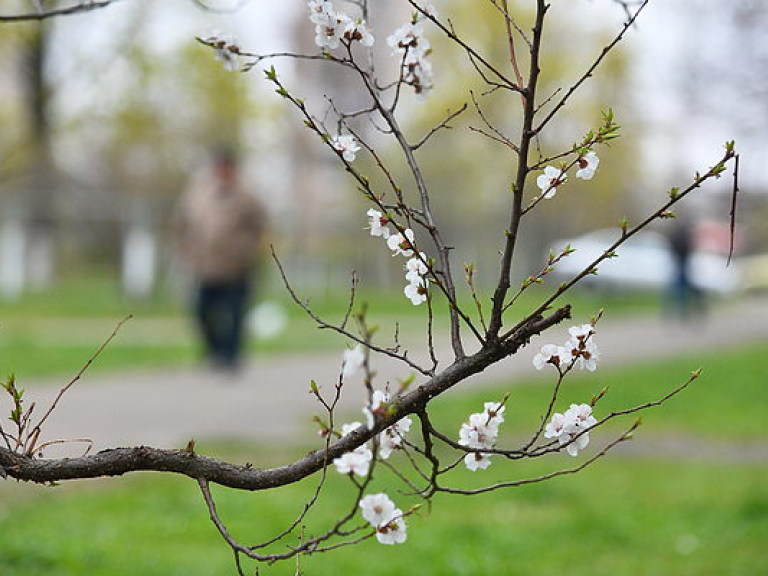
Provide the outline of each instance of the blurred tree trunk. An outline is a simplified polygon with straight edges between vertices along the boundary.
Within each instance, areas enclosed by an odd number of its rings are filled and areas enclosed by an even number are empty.
[[[24,202],[27,211],[28,237],[27,276],[32,288],[44,288],[52,282],[54,270],[54,238],[56,226],[56,180],[52,149],[52,139],[49,102],[50,92],[46,79],[46,66],[49,46],[50,28],[49,24],[41,24],[31,32],[26,43],[22,48],[22,76],[29,123],[29,155],[26,172]]]

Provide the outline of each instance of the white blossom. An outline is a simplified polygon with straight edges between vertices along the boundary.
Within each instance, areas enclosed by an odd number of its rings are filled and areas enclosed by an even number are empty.
[[[505,421],[504,420],[503,414],[505,411],[506,407],[504,404],[497,402],[484,402],[484,412],[488,417],[490,422],[494,422],[497,426]]]
[[[538,176],[536,181],[537,185],[542,192],[545,198],[549,199],[555,196],[557,187],[564,183],[567,179],[567,174],[561,169],[551,166],[547,166],[542,174]]]
[[[426,301],[428,297],[428,292],[426,282],[428,281],[424,280],[419,283],[409,283],[404,288],[404,294],[411,302],[415,306],[419,305]]]
[[[365,363],[365,352],[362,344],[358,344],[353,348],[344,350],[342,364],[342,377],[346,378],[350,377],[359,371]]]
[[[569,367],[573,364],[579,368],[595,372],[600,354],[594,339],[594,326],[589,323],[569,328],[569,340],[561,347],[550,344],[544,345],[539,353],[534,356],[533,365],[538,371],[548,364],[552,364],[559,369]]]
[[[596,419],[592,416],[592,408],[587,404],[571,404],[570,408],[563,414],[554,412],[550,421],[546,426],[544,436],[548,438],[556,438],[561,446],[567,444],[566,449],[568,454],[575,457],[579,452],[587,447],[589,443],[589,435],[587,430],[597,423]]]
[[[213,34],[205,39],[205,42],[214,48],[215,57],[224,67],[228,71],[235,71],[239,69],[239,58],[240,50],[237,39],[232,35]]]
[[[498,432],[499,423],[498,419],[490,417],[486,412],[475,413],[470,415],[469,422],[462,426],[469,429],[468,437],[470,442],[466,445],[475,448],[491,448],[495,443]]]
[[[567,422],[565,416],[561,413],[554,413],[551,418],[550,422],[545,426],[544,436],[547,438],[559,438],[564,432]]]
[[[595,425],[597,421],[592,414],[592,406],[583,403],[578,405],[572,403],[566,413],[567,416],[571,418],[582,428],[589,428]]]
[[[407,258],[410,258],[414,252],[414,232],[409,228],[404,230],[404,232],[390,235],[387,241],[388,248],[393,251],[395,256],[402,255]]]
[[[372,208],[367,211],[367,215],[369,218],[370,235],[384,238],[385,240],[389,238],[391,232],[387,225],[389,223],[389,219],[380,212]]]
[[[359,505],[363,519],[375,526],[388,522],[392,519],[396,508],[394,504],[387,494],[383,493],[377,493],[379,494],[367,495],[360,500]]]
[[[327,0],[310,0],[308,3],[308,7],[310,11],[310,22],[317,24],[322,24],[328,21],[334,13],[333,4]]]
[[[364,444],[345,454],[333,460],[333,463],[340,474],[349,475],[367,476],[373,456],[368,446]],[[363,425],[359,422],[353,422],[342,425],[342,437],[346,436]]]
[[[372,394],[371,400],[369,405],[363,408],[363,412],[366,416],[368,429],[372,429],[375,424],[376,416],[384,416],[390,400],[390,396],[387,392],[380,390],[375,390]]]
[[[357,41],[366,46],[373,46],[374,38],[363,19],[354,20],[343,12],[336,12],[331,2],[324,0],[309,0],[308,5],[310,12],[310,21],[315,24],[315,43],[321,48],[332,50],[340,46],[342,39],[349,43]]]
[[[402,510],[398,509],[387,495],[383,493],[364,496],[359,503],[362,517],[375,528],[377,540],[383,544],[393,544],[406,542],[406,527]]]
[[[583,325],[570,327],[569,330],[570,340],[577,342],[582,342],[594,334],[594,327],[590,324],[581,324]]]
[[[584,325],[571,327],[569,330],[570,338],[566,346],[570,353],[571,357],[576,359],[576,364],[579,368],[591,371],[595,371],[597,367],[597,362],[599,358],[599,351],[596,343],[594,339],[594,327],[590,324],[582,324]]]
[[[459,444],[473,450],[465,456],[464,461],[468,469],[473,470],[484,469],[490,466],[490,454],[482,452],[495,446],[500,424],[504,422],[503,414],[505,409],[503,404],[496,402],[485,402],[484,411],[471,414],[467,422],[463,423],[459,431]]]
[[[343,13],[335,11],[333,5],[329,2],[311,2],[307,4],[310,9],[310,21],[315,24],[315,42],[318,47],[331,50],[339,47],[342,39],[350,28],[354,23],[352,19],[347,15]]]
[[[575,433],[571,434],[570,438],[576,438],[572,441],[566,446],[566,451],[570,456],[574,457],[578,456],[579,452],[587,447],[590,441],[588,432],[585,432],[577,437]]]
[[[543,369],[547,364],[551,364],[559,368],[560,366],[567,365],[570,361],[570,354],[565,347],[560,347],[551,344],[547,344],[542,347],[540,352],[535,355],[533,359],[533,364],[536,369],[539,370]]]
[[[483,470],[488,468],[491,465],[490,454],[478,452],[471,452],[466,454],[464,458],[465,466],[471,471]]]
[[[322,22],[316,25],[316,30],[315,42],[317,46],[331,50],[338,48],[348,28],[351,23],[351,19],[343,13],[339,14],[334,14],[328,17]]]
[[[393,53],[398,54],[403,54],[406,50],[417,47],[420,39],[423,34],[423,28],[420,23],[408,22],[400,27],[391,35],[387,38],[387,44],[393,48]]]
[[[358,448],[353,451],[345,453],[341,456],[334,459],[333,461],[338,473],[345,475],[349,475],[366,476],[368,473],[372,456],[370,449],[366,448],[362,449]]]
[[[427,58],[432,51],[428,41],[423,35],[423,27],[418,21],[424,17],[417,13],[416,19],[403,25],[387,38],[387,42],[397,56],[401,58],[401,73],[403,82],[413,87],[417,94],[424,94],[432,88],[432,66]]]
[[[410,258],[405,265],[406,271],[405,277],[408,282],[404,289],[405,296],[410,299],[413,305],[419,305],[427,300],[429,280],[425,277],[429,273],[429,269],[426,263],[427,257],[423,252],[416,256]]]
[[[362,426],[361,422],[355,421],[350,423],[346,423],[342,425],[342,429],[341,436],[344,437],[348,435],[354,431]]]
[[[484,430],[478,430],[468,423],[463,423],[460,428],[459,433],[459,439],[458,443],[469,448],[477,448],[475,449],[485,448],[488,443],[487,440],[488,436]]]
[[[577,362],[577,366],[582,369],[585,369],[589,371],[595,371],[597,368],[597,363],[599,359],[599,351],[596,344],[593,339],[591,339],[582,344],[578,351]]]
[[[350,41],[359,41],[364,46],[369,47],[374,44],[374,38],[364,21],[360,20],[349,26],[344,36]]]
[[[402,446],[403,439],[409,431],[412,424],[411,418],[406,416],[394,424],[383,431],[379,436],[379,455],[384,459],[388,459],[392,452]]]
[[[427,257],[422,251],[418,257],[414,256],[407,261],[405,267],[407,272],[405,276],[406,280],[412,283],[420,283],[428,273],[429,269],[426,263]]]
[[[388,545],[404,543],[407,537],[406,530],[406,526],[401,509],[396,509],[393,518],[387,524],[377,527],[376,536],[379,543]]]
[[[587,154],[578,158],[577,162],[579,169],[576,173],[576,177],[585,180],[591,180],[600,162],[599,158],[594,151],[589,151]]]
[[[481,449],[486,448],[491,448],[495,443],[498,432],[499,421],[491,417],[485,412],[471,414],[468,422],[462,424],[459,433],[459,444],[471,448]]]
[[[354,161],[356,157],[356,154],[360,149],[353,135],[338,135],[334,137],[330,141],[332,147],[337,151],[341,153],[343,158],[348,162]]]

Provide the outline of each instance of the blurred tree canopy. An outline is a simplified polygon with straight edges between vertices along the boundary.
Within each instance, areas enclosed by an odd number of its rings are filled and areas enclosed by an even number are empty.
[[[181,42],[167,41],[157,19],[172,27],[174,9],[183,18],[205,22],[206,15],[190,2],[171,6],[137,1],[79,16],[4,26],[0,47],[7,56],[0,65],[0,120],[5,128],[0,135],[0,185],[5,184],[0,202],[15,205],[14,211],[30,221],[51,221],[48,232],[59,246],[71,244],[87,258],[100,255],[115,263],[118,259],[122,232],[131,220],[151,218],[159,226],[188,177],[210,147],[224,143],[236,149],[248,145],[243,135],[249,122],[258,116],[257,95],[248,76],[225,71],[191,33]],[[30,239],[41,233],[32,231]]]
[[[261,80],[260,66],[245,74],[228,72],[189,35],[181,39],[172,35],[178,17],[205,22],[207,17],[190,2],[161,4],[138,1],[116,4],[82,19],[70,18],[50,21],[50,59],[45,68],[54,156],[58,167],[93,186],[87,206],[112,205],[116,198],[142,199],[169,205],[208,145],[224,142],[262,154],[267,151],[253,132],[267,133],[285,111],[277,98],[265,99],[256,87]],[[520,129],[520,101],[471,83],[471,62],[433,28],[428,34],[434,50],[435,88],[424,102],[413,102],[405,124],[415,140],[466,102],[470,109],[451,124],[451,135],[428,143],[419,151],[425,172],[436,190],[436,211],[450,238],[471,237],[477,253],[457,255],[462,260],[475,261],[483,271],[483,260],[495,257],[496,248],[503,239],[489,235],[510,201],[509,186],[516,158],[509,149],[471,129],[485,127],[472,99],[490,120],[513,135]],[[353,204],[334,192],[350,184],[323,179],[324,151],[312,152],[313,143],[295,135],[300,126],[277,135],[268,145],[290,160],[295,172],[283,186],[295,189],[292,234],[305,234],[310,228],[331,237],[336,258],[364,258],[345,240],[363,226]],[[630,192],[638,150],[620,139],[598,152],[604,161],[597,177],[588,183],[573,182],[558,196],[569,221],[547,216],[547,204],[540,207],[545,216],[539,229],[525,232],[534,268],[550,238],[612,224],[632,208]],[[605,18],[570,21],[553,10],[544,68],[553,70],[544,80],[537,99],[546,107],[588,67],[615,30]],[[611,102],[621,125],[628,65],[627,55],[621,48],[602,64],[604,73],[592,80],[571,107],[573,112],[550,131],[557,139],[541,140],[538,145],[543,156],[563,151],[600,122],[600,113]],[[490,3],[450,0],[440,4],[441,17],[472,23],[472,29],[459,31],[501,70],[511,69],[503,29],[495,29],[494,8]],[[17,123],[29,101],[19,89],[0,90],[4,107],[0,114],[11,127],[0,136],[3,170],[18,169],[28,163],[28,127]],[[2,41],[7,54],[19,54],[39,24],[8,27]],[[381,44],[408,14],[385,14],[375,31]],[[285,37],[310,38],[310,25],[300,9],[293,29]],[[345,98],[355,98],[350,76],[329,80]],[[302,91],[314,97],[328,90],[328,80],[302,76],[302,81],[319,83]],[[4,79],[18,78],[18,65],[0,65]],[[527,47],[521,40],[516,47],[522,66],[526,67]],[[509,6],[514,13],[523,15],[526,4],[518,0]],[[321,205],[327,216],[319,215],[309,204]],[[530,30],[531,21],[520,21],[521,30]],[[248,50],[249,38],[242,37],[242,46]],[[304,250],[314,244],[304,239]],[[622,11],[614,7],[618,21]]]
[[[491,236],[493,230],[505,229],[499,217],[506,213],[511,200],[510,185],[517,158],[511,149],[479,132],[489,132],[480,114],[513,138],[520,130],[522,117],[519,97],[499,91],[488,92],[473,73],[471,61],[436,30],[429,30],[428,37],[432,45],[436,87],[423,102],[414,102],[410,131],[415,142],[430,129],[467,102],[468,110],[450,124],[450,133],[428,143],[420,152],[428,179],[439,193],[434,195],[434,204],[446,233],[456,238],[456,244],[468,245],[461,238],[473,237],[477,253],[457,255],[463,260],[478,263],[480,272],[494,267],[497,250],[504,238]],[[545,203],[537,209],[543,214],[537,221],[537,230],[525,230],[527,261],[518,269],[522,275],[531,272],[525,268],[538,266],[551,239],[597,228],[615,226],[620,218],[631,214],[634,207],[631,192],[639,169],[637,139],[617,139],[597,150],[602,161],[598,176],[590,182],[572,181],[558,193],[558,210],[553,210]],[[551,19],[542,68],[548,71],[542,78],[537,100],[544,110],[551,107],[564,92],[592,63],[616,32],[609,19],[572,21],[552,9],[549,15]],[[629,58],[625,48],[619,47],[601,64],[601,73],[592,78],[573,101],[568,114],[559,120],[537,146],[542,157],[558,153],[581,140],[586,133],[600,124],[602,111],[613,105],[618,124],[624,124],[622,114],[629,107],[628,94]],[[498,11],[488,2],[467,2],[453,0],[439,4],[440,18],[455,17],[456,22],[473,23],[472,28],[456,30],[489,61],[506,74],[512,75],[504,29],[499,27]],[[528,18],[517,23],[522,30],[530,32],[532,13],[526,2],[510,2],[510,12]],[[528,67],[528,45],[519,38],[515,49],[522,69]],[[617,6],[602,6],[608,9],[614,8],[617,22],[622,15]],[[570,215],[565,222],[561,214]]]

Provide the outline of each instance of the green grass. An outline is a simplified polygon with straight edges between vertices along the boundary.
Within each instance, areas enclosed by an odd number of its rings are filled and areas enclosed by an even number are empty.
[[[123,299],[114,280],[99,275],[65,281],[45,293],[27,293],[17,302],[0,302],[0,356],[3,360],[1,372],[13,372],[21,378],[29,377],[73,374],[87,361],[124,318],[132,316],[122,327],[116,337],[94,363],[91,370],[115,370],[154,366],[184,365],[196,361],[199,353],[192,322],[187,313],[184,302],[162,293],[146,302],[131,302]],[[279,304],[285,312],[287,324],[284,331],[276,337],[257,341],[251,338],[249,353],[267,355],[325,349],[338,349],[344,343],[328,331],[321,331],[284,293],[266,296]],[[388,299],[369,292],[360,298],[379,302],[372,321],[394,328],[397,321],[398,308],[402,308],[404,326],[422,322],[411,310],[393,297]],[[312,300],[313,309],[334,323],[343,318],[347,305],[343,295],[327,295]]]
[[[609,390],[594,410],[597,416],[660,399],[676,387],[687,381],[694,370],[702,368],[701,375],[688,388],[661,407],[652,408],[640,414],[644,423],[640,430],[641,435],[692,435],[699,439],[754,440],[766,434],[765,412],[768,405],[768,383],[765,366],[759,359],[768,356],[768,341],[717,353],[693,354],[658,362],[634,364],[610,370],[599,370],[594,373],[576,372],[565,379],[555,410],[562,412],[572,403],[588,402],[606,386]],[[507,386],[503,384],[477,386],[471,381],[464,384],[464,401],[460,403],[445,395],[432,402],[434,417],[446,430],[457,429],[470,406],[473,411],[480,411],[484,401],[501,400],[506,392],[510,392],[505,429],[511,434],[522,434],[533,428],[540,420],[541,414],[551,398],[552,381],[542,372],[524,383]],[[617,430],[630,425],[634,417],[626,417],[608,429]]]
[[[519,576],[566,573],[576,576],[628,576],[665,574],[707,576],[764,574],[768,569],[764,546],[768,536],[768,489],[764,483],[768,466],[731,466],[614,458],[578,475],[535,486],[473,498],[437,497],[431,513],[424,510],[409,519],[409,542],[395,549],[372,542],[301,560],[305,574],[434,575],[514,574]],[[0,522],[0,554],[4,576],[40,576],[201,575],[234,573],[231,556],[208,520],[194,481],[147,476],[113,481],[108,490],[102,485],[82,485],[72,489],[50,490],[15,506],[6,502]],[[248,494],[217,490],[220,509],[234,533],[243,538],[265,535],[288,522],[311,487],[285,488],[266,494]],[[335,512],[349,506],[349,491],[342,478],[332,478],[322,510],[310,519],[310,530],[325,527]],[[262,574],[294,574],[293,561],[263,570]],[[408,502],[402,495],[395,501]]]
[[[472,498],[438,496],[431,511],[423,509],[409,520],[409,543],[393,549],[373,542],[302,560],[303,574],[430,575],[510,574],[517,576],[559,574],[599,576],[688,575],[736,576],[768,573],[768,557],[763,550],[768,537],[768,463],[733,464],[703,454],[704,461],[665,459],[663,454],[653,458],[613,455],[579,474],[543,484]],[[0,483],[0,576],[205,575],[234,573],[231,554],[211,526],[193,480],[144,474],[121,479],[72,483],[56,488]],[[112,370],[193,362],[197,351],[182,305],[167,296],[140,305],[122,301],[113,283],[93,278],[64,284],[46,295],[30,295],[12,305],[0,303],[0,356],[5,370],[21,377],[74,374],[128,312],[135,315],[91,369]],[[568,378],[556,409],[586,400],[607,385],[610,393],[597,405],[597,415],[661,397],[698,367],[705,367],[702,376],[687,391],[664,406],[644,413],[639,438],[662,439],[670,435],[700,441],[732,442],[736,453],[744,442],[766,441],[765,413],[768,397],[763,363],[768,343],[703,357],[694,356]],[[248,541],[271,535],[291,519],[314,485],[312,479],[294,487],[254,495],[217,489],[221,511],[237,535]],[[340,347],[338,337],[316,329],[303,313],[282,297],[289,325],[279,338],[253,344],[252,352],[265,355]],[[512,388],[505,431],[509,438],[521,437],[535,426],[549,395],[545,374]],[[501,398],[508,388],[469,383],[460,397],[439,398],[433,405],[434,420],[451,436],[461,422],[487,400]],[[374,302],[371,320],[390,332],[398,321],[405,332],[422,323],[423,310],[408,306],[398,294],[385,296],[361,290],[360,299]],[[495,479],[526,477],[580,461],[557,455],[546,464],[538,462],[504,466],[500,460],[485,474],[457,470],[450,481],[466,487]],[[333,474],[322,504],[309,519],[308,531],[320,531],[351,501],[350,483]],[[226,453],[237,461],[283,462],[290,458],[275,447],[208,447],[208,454]],[[650,296],[616,297],[602,303],[612,315],[652,310],[657,304]],[[343,295],[327,295],[312,302],[317,311],[333,320],[342,317],[346,304]],[[574,302],[581,316],[593,313],[601,305],[590,295],[575,294]],[[603,432],[593,432],[593,449],[632,422],[631,418]],[[290,563],[262,569],[262,574],[294,574],[296,566]],[[392,495],[401,507],[417,501]],[[525,310],[534,300],[521,303]]]
[[[87,275],[65,279],[49,290],[37,293],[31,291],[15,302],[0,301],[0,373],[14,372],[20,379],[42,376],[67,376],[77,371],[112,332],[120,321],[130,314],[134,317],[125,324],[116,338],[94,364],[91,370],[104,371],[156,366],[182,365],[194,362],[198,356],[198,348],[183,298],[162,291],[145,302],[129,301],[122,297],[116,279],[101,272]],[[268,355],[311,350],[337,349],[345,343],[329,331],[320,330],[306,314],[291,301],[283,289],[276,287],[264,291],[263,297],[278,303],[285,311],[287,322],[285,330],[275,338],[250,342],[250,354]],[[357,304],[368,303],[369,322],[380,327],[380,333],[391,340],[396,330],[401,334],[422,332],[427,308],[410,306],[398,289],[382,291],[361,285],[357,295]],[[587,292],[574,292],[569,299],[582,316],[587,317],[603,307],[614,316],[642,312],[658,306],[657,296],[647,294],[617,294],[600,296]],[[303,293],[318,314],[332,323],[341,322],[348,305],[346,288],[319,294]],[[512,312],[511,321],[533,308],[545,294],[544,288],[536,287],[537,293],[527,293]],[[444,306],[436,299],[438,335],[446,320],[440,317]],[[468,303],[467,310],[473,310],[475,305]]]
[[[545,483],[474,497],[436,497],[431,511],[424,507],[409,519],[409,542],[394,549],[371,542],[302,560],[303,574],[348,574],[422,576],[501,574],[532,576],[566,573],[572,576],[736,576],[768,573],[768,482],[768,462],[740,458],[746,439],[756,445],[768,438],[763,418],[767,402],[764,371],[754,359],[766,356],[768,343],[709,356],[703,376],[681,396],[645,414],[636,442],[671,435],[691,440],[730,443],[733,459],[698,451],[689,457],[611,455],[582,472]],[[234,573],[230,552],[209,522],[194,480],[144,474],[120,479],[71,483],[56,489],[12,484],[0,488],[0,573],[4,576],[201,575]],[[598,416],[611,409],[655,399],[686,378],[702,361],[689,357],[567,380],[559,407],[586,399],[607,383],[612,389],[597,407]],[[215,491],[221,512],[234,534],[249,543],[270,535],[289,522],[314,487],[315,478],[290,487],[253,495],[219,488]],[[447,480],[453,485],[472,487],[498,480],[525,478],[583,461],[560,454],[546,460],[506,464],[498,458],[487,472],[472,473],[458,468]],[[514,388],[503,432],[510,437],[520,436],[534,424],[548,393],[543,378]],[[502,396],[504,387],[485,387],[481,390],[438,399],[433,406],[434,419],[452,436],[468,412],[480,409],[484,400]],[[308,519],[307,532],[320,531],[351,503],[352,491],[349,481],[332,473],[322,503]],[[213,446],[199,441],[199,451],[266,466],[284,463],[291,457],[275,446]],[[417,503],[414,498],[391,492],[388,473],[380,468],[372,491],[386,488],[402,508]],[[261,568],[262,575],[294,574],[294,563]],[[609,431],[597,431],[587,455],[612,437]]]

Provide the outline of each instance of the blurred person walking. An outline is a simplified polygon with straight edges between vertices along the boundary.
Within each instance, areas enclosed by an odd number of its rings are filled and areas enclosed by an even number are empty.
[[[691,259],[694,249],[694,240],[693,227],[688,220],[682,219],[675,222],[673,227],[668,236],[669,246],[672,257],[673,268],[668,291],[668,311],[684,321],[688,321],[702,315],[705,311],[705,304],[703,291],[694,282],[691,275]]]
[[[180,253],[194,279],[195,287],[193,306],[196,323],[204,349],[206,360],[212,368],[230,370],[238,369],[244,342],[244,322],[249,306],[262,239],[266,228],[266,213],[256,197],[242,186],[237,160],[233,152],[222,148],[214,153],[212,165],[202,176],[194,179],[183,194],[176,217]]]

